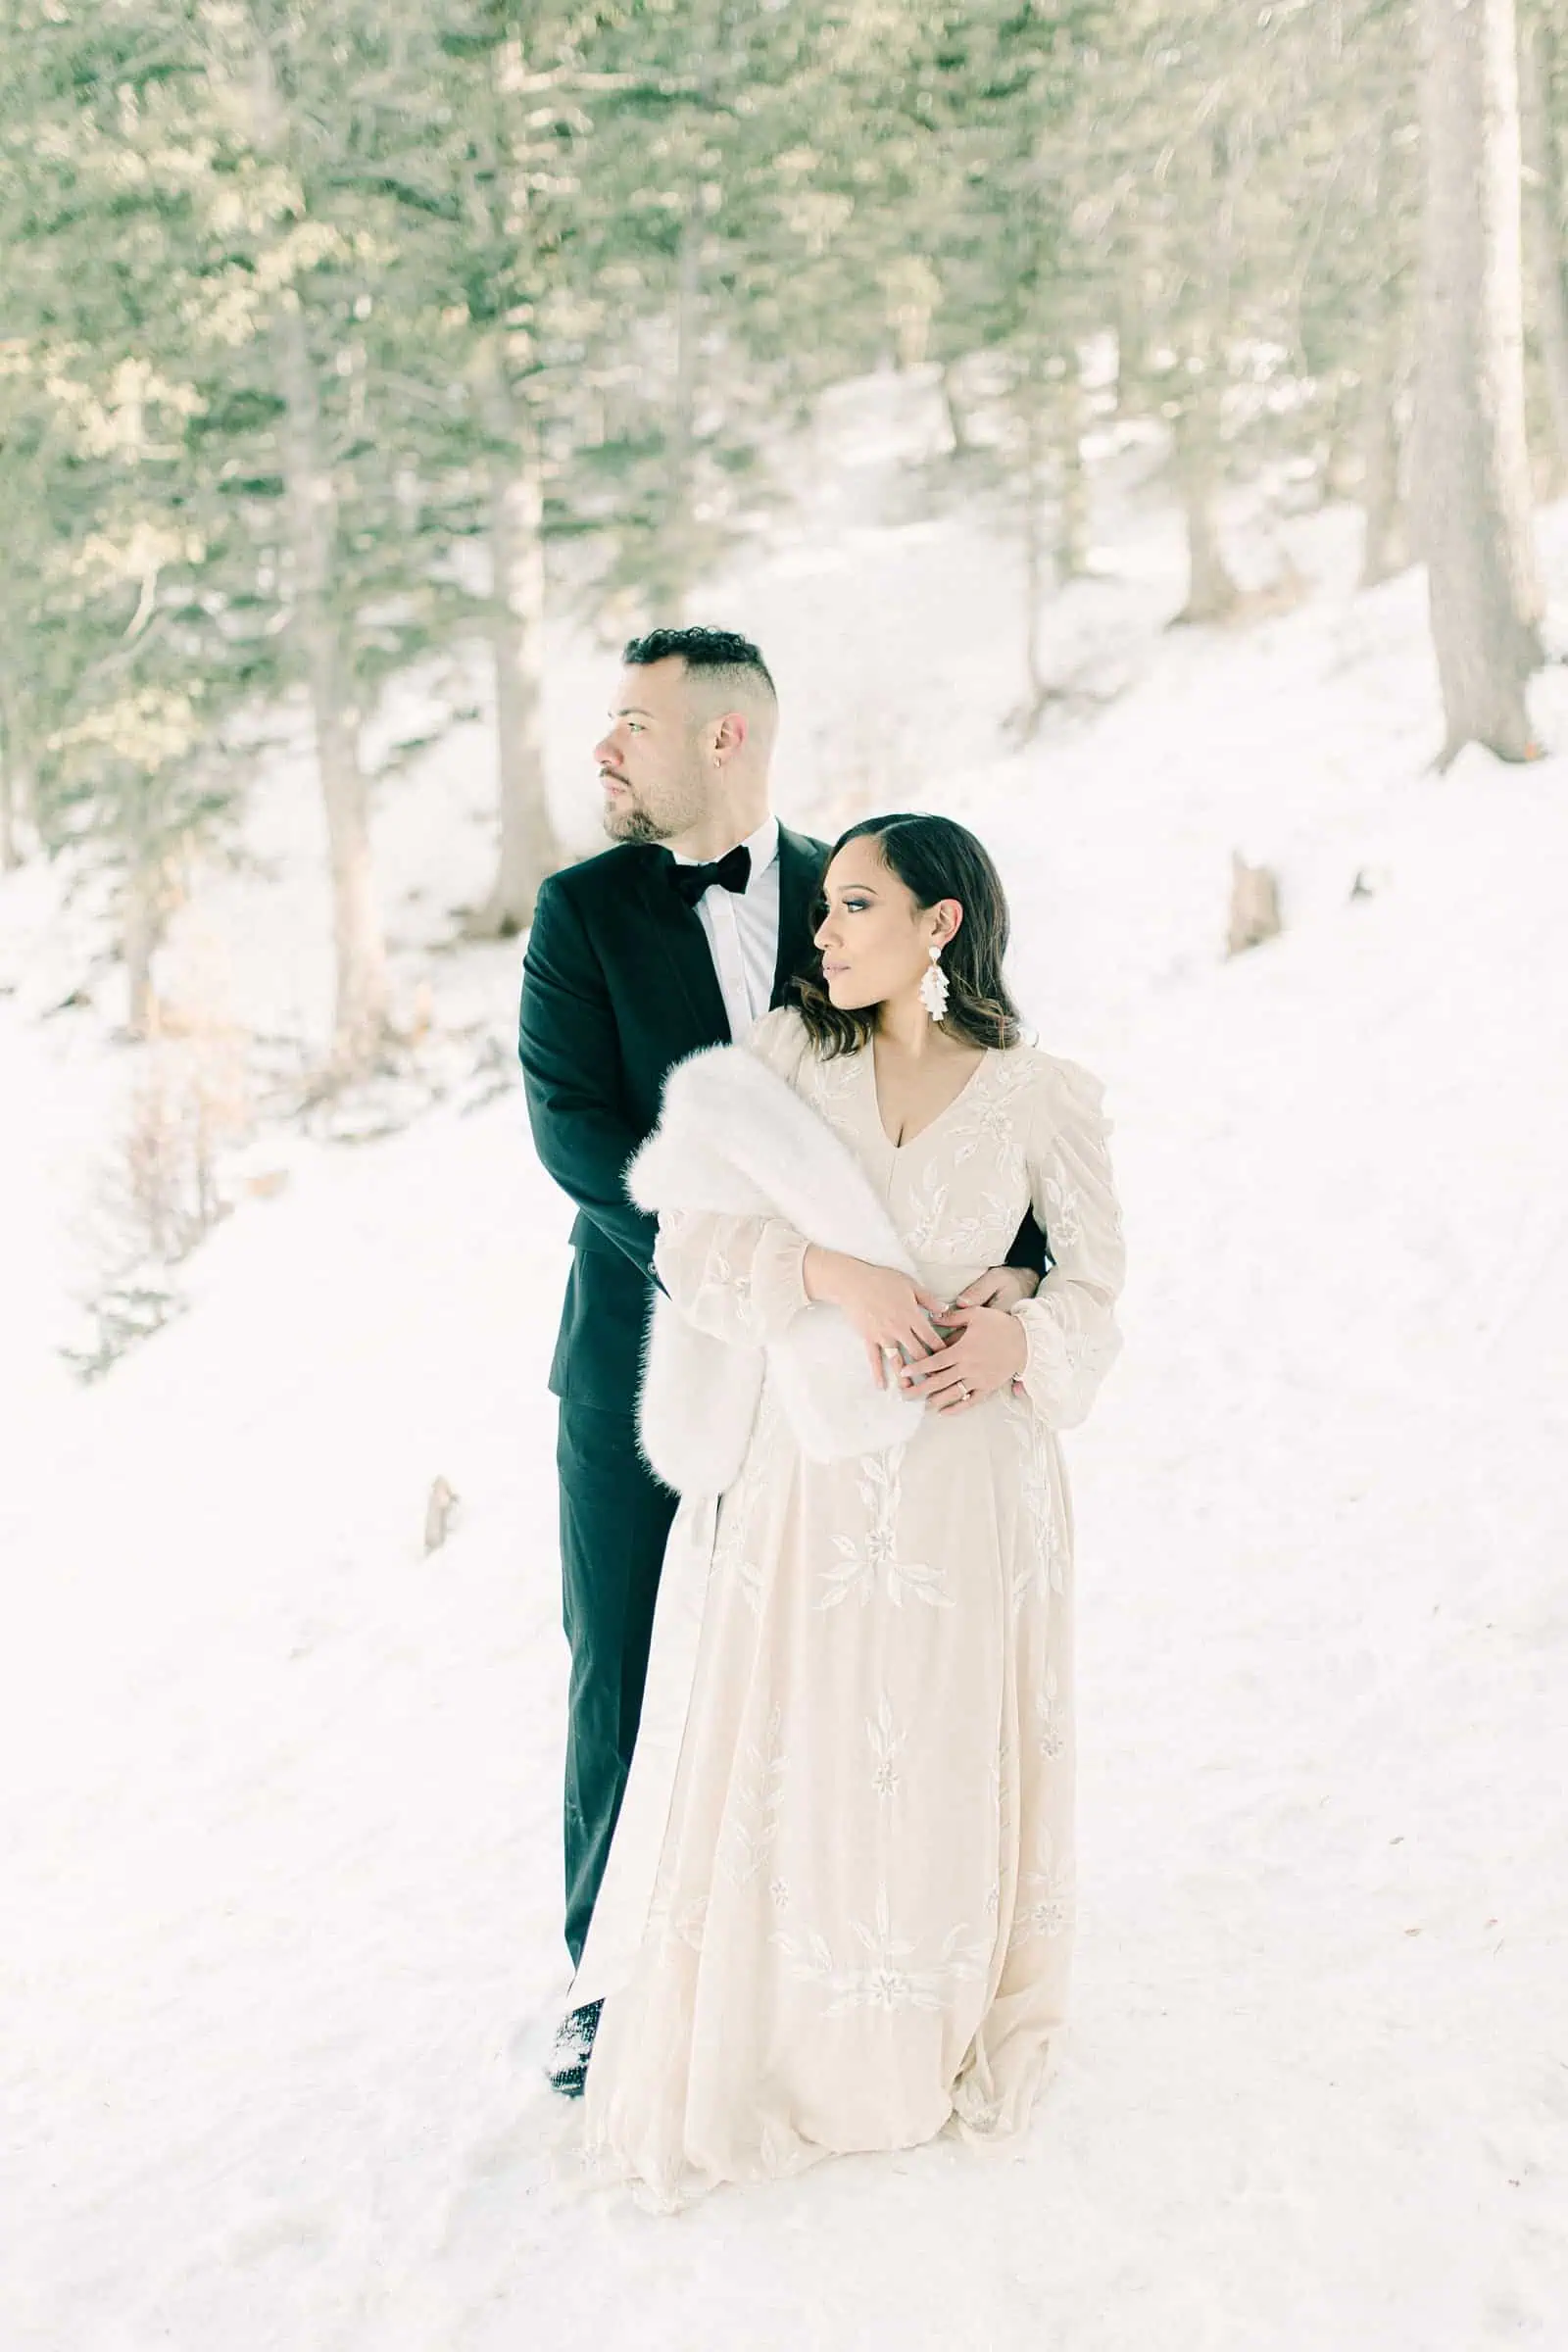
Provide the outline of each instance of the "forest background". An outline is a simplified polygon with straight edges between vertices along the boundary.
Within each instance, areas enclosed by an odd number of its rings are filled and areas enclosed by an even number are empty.
[[[1023,541],[1015,726],[1027,736],[1072,681],[1049,674],[1041,616],[1091,559],[1085,435],[1144,419],[1158,424],[1187,523],[1190,621],[1236,611],[1218,518],[1226,484],[1265,472],[1291,507],[1349,496],[1365,508],[1364,579],[1428,555],[1449,754],[1474,739],[1512,759],[1533,750],[1523,683],[1542,659],[1529,507],[1568,465],[1560,9],[1489,0],[1279,0],[1272,5],[1084,0],[697,0],[595,6],[447,0],[416,10],[344,0],[10,0],[0,33],[0,864],[42,854],[105,884],[132,1037],[157,1018],[159,943],[206,862],[238,857],[247,790],[288,711],[304,714],[325,823],[336,974],[322,1080],[361,1076],[398,1047],[369,821],[378,780],[483,704],[495,732],[497,852],[492,889],[463,915],[469,937],[525,927],[538,878],[564,855],[547,794],[540,710],[546,622],[569,615],[609,646],[642,625],[690,616],[697,585],[778,510],[777,452],[827,387],[877,368],[937,369],[951,447],[926,472],[929,501],[1001,500]],[[422,684],[417,730],[376,725],[395,680]]]

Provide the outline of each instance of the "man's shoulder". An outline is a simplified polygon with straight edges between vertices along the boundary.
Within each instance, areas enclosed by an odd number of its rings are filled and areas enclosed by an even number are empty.
[[[621,900],[629,893],[641,887],[657,853],[644,843],[619,843],[554,871],[542,886],[541,894],[562,898],[583,910]]]
[[[785,826],[780,823],[780,841],[798,856],[807,858],[819,864],[825,861],[832,845],[815,837]]]

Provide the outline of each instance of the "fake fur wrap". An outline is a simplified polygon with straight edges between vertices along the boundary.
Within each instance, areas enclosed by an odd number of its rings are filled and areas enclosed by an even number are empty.
[[[915,1268],[858,1160],[788,1083],[743,1048],[724,1046],[702,1050],[673,1067],[665,1082],[660,1123],[626,1168],[627,1195],[643,1210],[777,1217],[812,1244],[914,1275]],[[738,1346],[695,1328],[662,1290],[655,1296],[638,1406],[639,1445],[655,1475],[680,1494],[721,1494],[740,1472],[766,1376],[807,1458],[821,1462],[883,1450],[908,1441],[921,1424],[922,1405],[898,1390],[881,1390],[870,1377],[862,1343],[838,1308],[809,1301],[767,1344]]]

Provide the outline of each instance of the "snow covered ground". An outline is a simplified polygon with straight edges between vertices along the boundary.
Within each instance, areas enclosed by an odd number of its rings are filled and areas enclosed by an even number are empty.
[[[1121,697],[1009,754],[995,722],[1015,699],[1015,552],[969,514],[910,524],[875,401],[846,395],[825,418],[813,490],[774,548],[713,600],[775,657],[788,711],[780,801],[805,822],[910,797],[973,820],[1001,857],[1017,905],[1017,983],[1046,1043],[1089,1060],[1109,1082],[1133,1265],[1124,1361],[1071,1453],[1080,1517],[1083,1921],[1073,2031],[1023,2149],[855,2159],[667,2221],[571,2185],[536,2062],[563,1991],[557,1819],[563,1702],[547,1366],[568,1216],[531,1158],[517,1094],[468,1084],[390,1141],[332,1150],[274,1132],[253,1150],[291,1181],[242,1207],[191,1262],[191,1311],[85,1391],[59,1369],[82,1197],[132,1062],[90,1009],[45,1014],[81,978],[78,936],[31,875],[0,899],[0,1092],[7,1113],[0,1535],[12,1636],[0,1652],[0,2352],[692,2352],[692,2347],[1102,2352],[1445,2352],[1563,2341],[1568,2303],[1568,756],[1520,773],[1473,757],[1441,781],[1418,580],[1352,597],[1353,525],[1333,513],[1296,526],[1311,601],[1242,633],[1159,636],[1179,569],[1167,520],[1147,498],[1106,499],[1102,582],[1062,600],[1059,656],[1120,664]],[[380,841],[405,990],[429,981],[440,1026],[507,1040],[516,950],[435,954],[444,909],[483,881],[483,761],[461,742],[386,791]],[[287,767],[257,819],[275,875],[215,889],[202,912],[244,1018],[285,1028],[320,1008],[313,810]],[[551,714],[564,819],[591,841],[589,761],[613,661],[575,643],[553,665]],[[1218,955],[1233,846],[1282,871],[1288,935],[1228,965]],[[424,1497],[438,1474],[463,1497],[452,1541],[422,1555]],[[1568,749],[1568,684],[1538,684],[1542,733]],[[1568,595],[1568,516],[1544,528],[1552,576]]]

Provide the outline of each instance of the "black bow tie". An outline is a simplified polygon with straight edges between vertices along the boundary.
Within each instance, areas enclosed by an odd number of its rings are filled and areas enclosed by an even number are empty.
[[[708,889],[716,885],[737,894],[746,893],[751,876],[751,854],[748,846],[742,845],[733,849],[717,861],[695,864],[680,864],[671,858],[667,869],[670,884],[690,907],[695,907]]]

